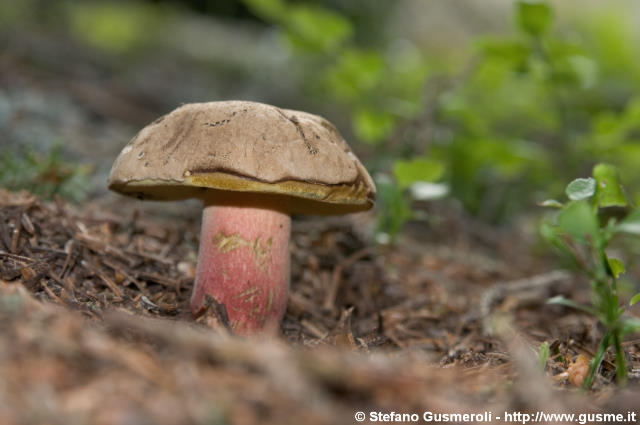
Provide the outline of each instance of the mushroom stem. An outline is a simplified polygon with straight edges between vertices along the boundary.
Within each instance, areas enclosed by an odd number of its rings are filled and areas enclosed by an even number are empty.
[[[191,299],[191,309],[194,314],[202,308],[207,293],[226,306],[232,328],[238,334],[250,334],[269,326],[276,326],[284,315],[288,295],[290,275],[290,263],[288,246],[291,222],[290,216],[274,209],[250,207],[219,206],[204,204],[198,262],[194,289]]]

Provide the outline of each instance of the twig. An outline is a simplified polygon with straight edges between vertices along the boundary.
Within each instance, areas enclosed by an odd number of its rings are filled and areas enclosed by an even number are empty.
[[[214,297],[209,294],[205,294],[205,300],[202,307],[197,312],[193,314],[193,318],[195,319],[202,316],[207,312],[210,311],[220,325],[221,324],[225,330],[229,335],[233,335],[233,332],[226,307],[226,305],[217,301]]]
[[[47,294],[60,305],[64,305],[65,303],[51,290],[47,284],[45,279],[42,279],[41,284]]]
[[[109,287],[116,297],[116,301],[122,301],[124,293],[120,287],[116,283],[106,276],[102,272],[85,260],[81,260],[81,265],[89,270],[98,277],[105,283],[107,287]]]
[[[18,246],[22,228],[21,221],[19,217],[17,217],[14,221],[14,226],[15,226],[11,240],[11,244],[10,249],[12,253],[18,253]]]
[[[2,250],[0,250],[0,256],[2,256],[13,259],[15,261],[17,261],[25,263],[32,263],[36,261],[36,260],[31,258],[15,254],[10,253]]]
[[[7,250],[11,250],[11,239],[6,228],[5,218],[1,211],[0,214],[0,240],[4,245]]]
[[[32,236],[36,234],[35,228],[32,222],[26,212],[23,212],[21,216],[21,221],[22,225],[28,233]]]
[[[486,335],[492,335],[492,326],[490,318],[493,307],[507,296],[515,293],[524,299],[523,293],[528,293],[528,299],[532,298],[531,293],[532,290],[536,291],[534,295],[541,300],[544,298],[544,291],[553,284],[570,278],[571,274],[564,270],[556,270],[547,273],[512,281],[497,283],[487,290],[483,295],[480,304],[480,315],[483,321],[483,333]]]
[[[303,328],[311,335],[320,340],[324,340],[330,333],[326,330],[320,329],[317,325],[312,322],[308,320],[302,319],[300,322]]]
[[[334,268],[332,274],[331,286],[327,292],[323,305],[323,309],[326,311],[332,311],[335,307],[335,302],[342,280],[342,275],[343,271],[351,266],[361,259],[371,254],[373,247],[367,247],[355,252],[343,260],[337,265]]]

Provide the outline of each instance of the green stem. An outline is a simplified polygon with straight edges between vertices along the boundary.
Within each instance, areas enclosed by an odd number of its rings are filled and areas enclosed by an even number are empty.
[[[624,351],[622,345],[622,339],[620,334],[620,330],[616,329],[613,333],[613,343],[616,355],[616,376],[618,380],[620,386],[626,385],[627,379],[627,375],[626,360]]]
[[[596,374],[599,369],[602,362],[606,353],[608,346],[610,345],[611,331],[607,331],[603,337],[598,348],[598,350],[595,356],[592,360],[590,364],[588,374],[586,378],[583,383],[583,389],[589,389],[592,385],[595,379]]]

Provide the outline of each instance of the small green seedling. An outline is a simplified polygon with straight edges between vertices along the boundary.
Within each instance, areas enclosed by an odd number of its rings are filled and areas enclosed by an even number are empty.
[[[613,237],[619,234],[640,236],[640,211],[630,205],[619,182],[617,168],[608,164],[597,164],[593,170],[593,177],[576,179],[567,186],[566,191],[569,201],[565,203],[554,200],[545,201],[542,205],[559,209],[555,223],[544,223],[541,228],[542,236],[556,247],[570,259],[574,266],[589,277],[592,293],[592,305],[584,305],[560,296],[550,299],[549,303],[560,304],[581,310],[598,318],[605,327],[606,331],[589,368],[588,374],[583,384],[584,388],[589,388],[593,383],[597,372],[609,347],[613,347],[615,354],[617,379],[620,385],[625,385],[627,378],[627,368],[622,343],[625,336],[640,330],[640,320],[624,314],[627,309],[620,304],[616,280],[625,272],[625,264],[619,259],[609,257],[606,251]],[[626,216],[620,221],[615,217],[611,209],[622,209]],[[630,301],[630,306],[640,301],[640,294],[636,294]]]
[[[550,347],[548,342],[544,341],[540,346],[538,356],[539,354],[539,366],[540,370],[544,372],[547,363],[549,358],[550,352]]]
[[[421,157],[408,160],[395,160],[393,167],[393,178],[382,174],[375,176],[379,199],[384,206],[380,212],[378,226],[378,239],[385,241],[393,241],[400,232],[407,221],[418,217],[412,207],[412,201],[424,201],[436,199],[446,196],[448,189],[448,185],[438,182],[443,176],[445,172],[445,165],[438,161]]]

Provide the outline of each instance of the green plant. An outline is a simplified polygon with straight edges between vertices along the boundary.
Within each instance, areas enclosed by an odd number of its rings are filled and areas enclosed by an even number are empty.
[[[628,201],[624,191],[619,182],[617,169],[611,165],[602,163],[596,165],[593,170],[593,177],[576,179],[565,188],[569,201],[565,203],[554,200],[547,200],[542,205],[559,209],[555,223],[545,222],[541,228],[541,234],[567,257],[577,269],[588,276],[591,288],[591,305],[584,305],[560,296],[551,299],[549,303],[560,304],[581,310],[598,318],[606,330],[595,356],[590,364],[588,375],[584,382],[584,387],[589,388],[592,384],[608,348],[613,347],[615,354],[617,380],[623,386],[627,378],[627,370],[622,341],[629,334],[640,330],[640,320],[626,315],[626,308],[620,304],[617,281],[621,274],[625,273],[625,266],[621,259],[610,257],[606,251],[615,235],[640,235],[640,210],[634,208]],[[640,301],[640,293],[631,298],[630,305]],[[621,213],[625,216],[620,221],[617,217]]]
[[[376,182],[378,193],[378,197],[384,206],[381,210],[378,217],[378,231],[379,240],[383,242],[394,241],[406,221],[417,217],[412,208],[413,201],[424,201],[441,197],[448,193],[448,186],[440,182],[446,169],[442,163],[428,158],[418,157],[411,160],[396,160],[392,169],[393,177],[381,173],[376,176]]]
[[[637,163],[640,154],[637,137],[640,126],[639,101],[633,95],[637,90],[637,58],[625,53],[634,42],[626,20],[621,17],[619,25],[603,26],[599,21],[610,21],[602,11],[598,16],[583,15],[569,27],[555,28],[555,12],[549,3],[539,0],[515,1],[515,19],[517,32],[496,37],[479,37],[475,44],[475,55],[450,87],[441,94],[436,106],[437,125],[443,128],[431,142],[430,157],[442,160],[447,166],[452,194],[462,200],[468,210],[488,221],[502,222],[528,206],[527,194],[536,194],[536,188],[547,187],[554,193],[561,193],[563,186],[559,184],[585,172],[598,161],[609,161],[617,164],[626,180],[634,184],[640,181]],[[627,59],[612,62],[607,51],[615,51]]]
[[[539,367],[541,371],[544,371],[550,354],[550,347],[548,342],[546,341],[545,341],[540,345],[538,354],[539,356]]]
[[[57,144],[46,154],[40,154],[27,147],[21,150],[6,149],[0,153],[0,186],[13,190],[27,190],[45,198],[51,198],[57,194],[75,201],[83,200],[89,189],[89,183],[86,177],[91,170],[87,167],[65,162],[62,158],[61,144]]]

